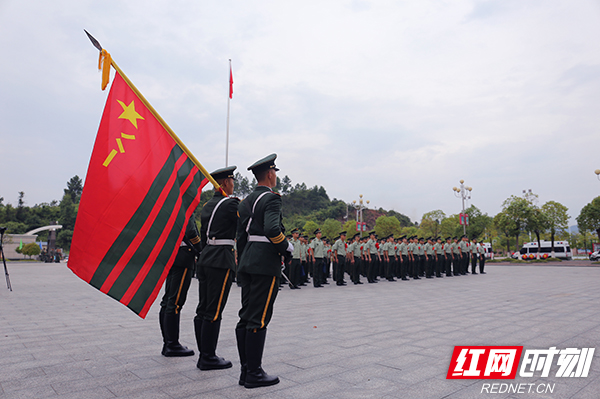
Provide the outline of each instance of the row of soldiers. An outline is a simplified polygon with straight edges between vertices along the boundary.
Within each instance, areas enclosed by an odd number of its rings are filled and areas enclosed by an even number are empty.
[[[299,229],[294,229],[288,239],[294,247],[291,262],[285,265],[284,273],[288,278],[289,287],[295,290],[308,283],[311,275],[315,289],[327,284],[331,276],[339,287],[347,284],[344,279],[346,272],[354,284],[362,284],[360,276],[365,277],[369,283],[377,283],[381,277],[391,281],[412,279],[460,276],[469,274],[468,268],[471,263],[471,274],[478,274],[476,269],[479,262],[479,273],[484,274],[485,260],[485,250],[483,243],[479,244],[475,238],[470,241],[467,236],[457,237],[431,237],[403,236],[395,238],[393,234],[379,239],[374,231],[369,232],[368,237],[361,237],[359,232],[347,240],[347,231],[341,232],[332,245],[328,239],[322,236],[322,232],[319,228],[313,232],[315,236],[310,243],[307,235],[301,235]]]

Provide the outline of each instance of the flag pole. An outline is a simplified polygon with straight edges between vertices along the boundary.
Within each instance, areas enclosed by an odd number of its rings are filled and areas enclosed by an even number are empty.
[[[140,99],[157,120],[192,161],[207,179],[211,182],[217,191],[222,191],[222,188],[204,167],[179,138],[162,117],[158,113],[118,66],[111,57],[110,64],[120,75],[131,89]],[[97,40],[86,31],[84,30],[94,46],[102,52],[103,49]]]
[[[227,103],[227,114],[226,135],[226,165],[224,166],[228,167],[228,158],[229,136],[229,130],[230,108],[230,102],[232,95],[232,74],[231,59],[229,59],[230,72],[229,89],[229,93]]]

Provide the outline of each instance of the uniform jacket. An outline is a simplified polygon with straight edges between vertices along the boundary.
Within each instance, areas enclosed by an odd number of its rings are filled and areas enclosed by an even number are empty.
[[[234,240],[236,236],[237,222],[237,211],[239,202],[238,198],[232,197],[225,199],[219,206],[214,215],[210,228],[210,232],[207,231],[210,218],[216,206],[224,197],[220,192],[216,192],[214,196],[203,207],[201,215],[201,229],[200,234],[202,251],[198,261],[198,266],[235,270],[235,253],[233,245],[207,245],[207,239],[227,239]]]
[[[239,215],[237,234],[237,239],[239,262],[238,271],[247,273],[281,277],[281,270],[282,258],[289,244],[284,235],[285,229],[282,222],[282,198],[266,186],[257,186],[253,192],[243,201],[239,205],[238,209]],[[248,235],[267,237],[270,242],[248,242]],[[255,204],[257,199],[263,192],[268,192]],[[248,233],[245,231],[249,223]],[[254,214],[251,213],[254,206]],[[252,220],[249,225],[251,216]]]

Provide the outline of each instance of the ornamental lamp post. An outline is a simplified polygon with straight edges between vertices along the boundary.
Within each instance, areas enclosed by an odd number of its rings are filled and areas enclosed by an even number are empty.
[[[600,169],[596,169],[594,172],[597,176],[597,177],[600,181]]]
[[[464,186],[464,180],[460,180],[460,188],[454,187],[453,188],[454,193],[457,198],[461,198],[462,202],[462,209],[461,218],[465,217],[464,218],[464,222],[460,219],[463,226],[463,231],[466,236],[466,225],[468,224],[467,217],[465,214],[465,200],[471,199],[471,195],[472,187]]]
[[[352,204],[356,210],[356,217],[357,227],[359,222],[360,224],[360,235],[362,239],[363,227],[363,209],[368,208],[364,205],[363,200],[363,196],[361,193],[359,196],[359,201],[354,200],[353,199]],[[367,205],[371,202],[368,200],[365,201]]]

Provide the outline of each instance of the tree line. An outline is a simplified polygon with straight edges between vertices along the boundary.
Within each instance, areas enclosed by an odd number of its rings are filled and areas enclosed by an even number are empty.
[[[523,197],[511,196],[503,202],[501,212],[492,217],[472,205],[465,211],[469,216],[469,224],[466,228],[467,237],[494,243],[495,249],[505,248],[507,252],[518,250],[527,233],[537,240],[570,240],[572,248],[582,244],[584,240],[592,241],[589,232],[594,232],[600,237],[600,196],[594,199],[582,209],[580,215],[576,218],[580,232],[572,236],[568,230],[568,208],[555,201],[549,201],[538,207],[538,196],[527,192]],[[284,218],[283,222],[287,232],[297,227],[310,236],[319,227],[325,236],[333,239],[340,231],[345,230],[351,235],[356,231],[355,207],[351,204],[336,198],[330,199],[324,186],[307,187],[305,183],[293,184],[288,175],[277,179],[275,190],[282,195]],[[62,199],[29,207],[25,203],[25,192],[19,192],[16,206],[4,202],[4,198],[0,197],[0,226],[7,226],[7,233],[20,234],[39,227],[56,223],[63,226],[57,237],[57,246],[69,250],[83,184],[82,180],[75,175],[67,182]],[[442,210],[435,210],[425,213],[419,221],[411,221],[409,217],[397,211],[380,209],[363,209],[363,219],[368,230],[374,230],[378,236],[396,235],[439,236],[462,236],[464,227],[459,223],[459,214],[446,215]],[[235,195],[243,199],[252,192],[256,185],[256,179],[249,180],[238,172],[235,176]],[[213,196],[213,190],[205,190],[201,196],[200,208]],[[39,233],[38,241],[47,241],[48,231]],[[200,224],[200,212],[196,212],[197,223]]]

